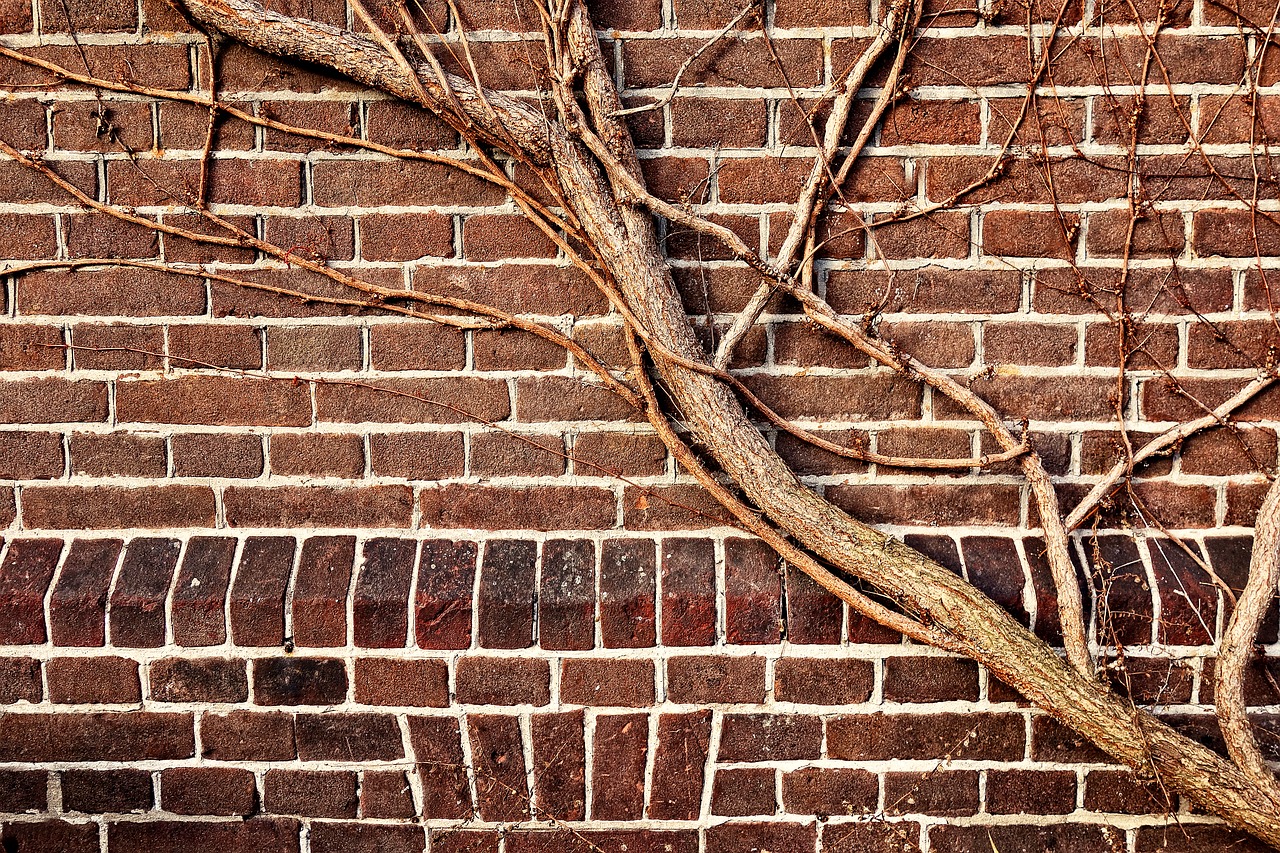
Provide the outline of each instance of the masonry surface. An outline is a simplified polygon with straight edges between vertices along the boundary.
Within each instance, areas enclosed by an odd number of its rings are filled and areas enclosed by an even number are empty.
[[[1262,850],[1119,769],[973,663],[917,646],[857,616],[732,526],[639,417],[557,347],[518,331],[465,331],[153,270],[91,267],[5,275],[0,355],[0,846],[14,851],[345,851],[695,853],[1002,853]],[[1066,502],[1079,497],[1122,455],[1115,423],[1119,334],[1105,301],[1082,297],[1080,274],[1104,292],[1125,271],[1138,351],[1124,377],[1123,414],[1135,443],[1201,411],[1169,379],[1213,406],[1243,386],[1279,345],[1267,283],[1280,251],[1280,229],[1247,208],[1278,209],[1269,162],[1250,155],[1280,120],[1280,63],[1227,7],[1210,0],[1165,3],[1164,78],[1152,80],[1136,154],[1157,196],[1138,222],[1126,260],[1128,123],[1155,4],[1068,4],[1050,96],[1019,142],[1038,146],[954,210],[865,230],[909,202],[941,202],[988,169],[1021,105],[1051,10],[932,3],[910,66],[910,93],[883,122],[821,248],[815,284],[840,312],[879,311],[879,329],[1029,425]],[[546,322],[618,365],[627,363],[617,315],[497,188],[443,167],[319,143],[225,118],[217,124],[208,187],[215,210],[266,240],[378,283],[471,297]],[[775,0],[764,16],[696,62],[677,98],[631,119],[651,188],[715,216],[765,252],[779,243],[814,151],[796,105],[819,97],[866,45],[878,10],[855,0]],[[780,435],[775,445],[813,489],[961,573],[1051,642],[1060,639],[1033,505],[1015,466],[939,474],[843,460]],[[209,113],[198,106],[61,84],[47,73],[0,56],[0,138],[41,160],[89,196],[173,225],[207,227],[171,206],[198,182]],[[1214,746],[1212,660],[1230,605],[1189,556],[1118,511],[1076,542],[1082,575],[1106,580],[1087,602],[1126,650],[1123,690]],[[872,367],[780,301],[737,352],[737,373],[784,416],[840,441],[860,438],[882,454],[971,458],[993,449],[979,425],[921,386]],[[1137,472],[1141,507],[1237,589],[1247,575],[1253,516],[1276,466],[1280,392],[1246,406],[1241,429],[1200,435]],[[101,77],[172,90],[208,91],[208,44],[161,0],[0,0],[0,44]],[[0,158],[0,255],[8,264],[89,257],[201,263],[269,285],[333,296],[332,284],[239,249],[201,246],[93,214],[21,163]],[[226,43],[217,54],[219,94],[260,116],[398,147],[461,153],[457,136],[429,116],[342,81]],[[739,12],[727,2],[613,0],[591,5],[630,106],[660,98],[683,61]],[[689,309],[710,333],[745,303],[759,279],[711,242],[672,228],[663,238]],[[537,85],[518,3],[462,3],[489,85],[529,94]],[[1250,689],[1267,749],[1280,754],[1280,698],[1264,660]],[[350,12],[340,0],[289,0],[270,7],[346,26]],[[1254,123],[1239,84],[1252,69],[1260,86]],[[1270,20],[1270,4],[1250,4],[1244,20]],[[1275,648],[1275,612],[1260,640]]]

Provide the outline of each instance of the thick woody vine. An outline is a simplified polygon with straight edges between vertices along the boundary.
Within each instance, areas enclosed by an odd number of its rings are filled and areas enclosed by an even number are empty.
[[[965,382],[877,333],[874,314],[854,318],[839,313],[813,289],[813,263],[823,247],[822,217],[842,206],[850,177],[877,125],[908,86],[913,36],[923,24],[921,0],[883,3],[876,35],[828,94],[822,121],[806,120],[817,153],[779,249],[767,258],[692,207],[660,200],[646,186],[625,117],[656,105],[625,108],[599,48],[588,5],[581,0],[548,0],[524,4],[542,28],[542,41],[527,43],[546,70],[543,104],[536,106],[488,89],[463,29],[448,34],[401,3],[348,0],[366,35],[271,12],[252,0],[171,0],[207,32],[211,73],[215,39],[229,38],[282,57],[314,63],[431,111],[448,123],[468,145],[464,157],[399,149],[343,135],[299,128],[219,100],[211,75],[207,93],[170,91],[95,77],[1,45],[0,55],[46,72],[53,81],[204,106],[210,117],[197,188],[158,187],[184,212],[198,214],[214,233],[204,234],[91,198],[40,160],[0,140],[0,153],[43,174],[83,208],[181,240],[255,250],[270,263],[307,270],[348,292],[342,297],[268,285],[199,265],[101,259],[37,262],[8,269],[9,276],[44,268],[123,266],[162,270],[296,299],[389,313],[466,329],[516,328],[562,347],[602,385],[642,412],[677,461],[744,528],[859,612],[913,639],[974,658],[1042,708],[1148,779],[1280,849],[1280,790],[1245,713],[1243,684],[1263,619],[1280,583],[1280,485],[1270,488],[1258,517],[1250,579],[1240,598],[1201,564],[1235,606],[1218,655],[1215,698],[1230,762],[1174,730],[1110,690],[1099,673],[1115,643],[1089,643],[1091,631],[1071,554],[1071,533],[1097,517],[1109,502],[1128,504],[1162,536],[1167,534],[1132,486],[1134,472],[1203,430],[1231,426],[1232,415],[1275,382],[1269,359],[1231,398],[1138,447],[1126,429],[1130,404],[1127,371],[1142,358],[1194,402],[1146,344],[1142,308],[1129,301],[1130,264],[1140,224],[1158,214],[1162,183],[1178,176],[1145,169],[1139,151],[1151,93],[1108,99],[1127,146],[1124,164],[1095,159],[1075,145],[1074,156],[1123,173],[1129,183],[1126,235],[1117,279],[1101,286],[1075,268],[1075,292],[1115,323],[1117,348],[1114,401],[1120,458],[1083,499],[1064,508],[1029,431],[989,404]],[[558,330],[475,301],[373,285],[311,257],[260,238],[217,213],[207,200],[215,126],[225,118],[383,155],[443,164],[493,183],[602,291],[623,323],[631,364],[612,365]],[[805,486],[772,448],[758,423],[834,454],[883,465],[939,470],[976,469],[1016,460],[1034,498],[1055,590],[1066,660],[982,593],[934,561],[851,517]],[[798,302],[809,320],[882,366],[952,400],[985,428],[999,451],[971,459],[904,458],[832,442],[782,417],[729,370],[735,348],[779,292]],[[953,208],[999,179],[1015,154],[1035,161],[1049,186],[1063,238],[1070,245],[1077,223],[1057,207],[1047,122],[1057,108],[1053,58],[1082,36],[1059,34],[1070,1],[1062,3],[1044,37],[1036,37],[1028,11],[1028,85],[1016,115],[1004,118],[1003,146],[985,173],[938,205],[905,208],[862,227],[874,242],[877,227]],[[708,353],[676,290],[656,232],[655,217],[720,243],[759,274],[760,288]],[[1152,22],[1139,24],[1145,48],[1138,81],[1159,80],[1193,141],[1187,158],[1253,214],[1255,248],[1260,221],[1275,218],[1258,205],[1269,170],[1256,160],[1250,182],[1221,172],[1179,110],[1159,45],[1169,10],[1162,0]],[[1241,35],[1260,44],[1239,87],[1257,117],[1259,74],[1276,26],[1240,19]],[[874,70],[884,75],[867,113],[852,118]],[[520,186],[505,166],[513,158],[540,186]],[[1189,309],[1175,257],[1169,293]],[[683,63],[665,98],[673,99],[691,62],[714,41]],[[760,11],[753,1],[716,38]],[[1226,333],[1196,315],[1217,339],[1241,352]],[[447,72],[440,59],[445,52],[463,75]],[[448,0],[451,17],[459,26],[466,17]],[[1134,22],[1145,17],[1128,1]]]

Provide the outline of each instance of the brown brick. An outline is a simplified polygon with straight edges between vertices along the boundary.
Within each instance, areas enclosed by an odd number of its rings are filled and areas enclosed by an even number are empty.
[[[189,376],[171,379],[125,382],[117,384],[117,408],[119,421],[126,422],[225,425],[303,426],[311,424],[311,406],[307,386],[265,379],[210,376]]]
[[[61,773],[61,785],[64,810],[74,812],[84,812],[94,814],[139,812],[149,810],[153,801],[151,775],[145,770],[123,768],[103,771],[72,769]]]
[[[727,762],[763,761],[785,761],[815,759],[820,756],[822,740],[822,720],[816,716],[793,714],[730,714],[725,716],[718,759]]]
[[[679,703],[756,703],[764,701],[764,658],[756,656],[682,656],[667,660],[667,699]]]
[[[316,326],[298,327],[268,327],[267,332],[267,367],[272,370],[307,372],[357,370],[362,366],[362,337],[360,328],[345,326]]]
[[[429,149],[443,149],[457,147],[457,134],[441,120],[426,110],[395,100],[381,100],[369,104],[367,114],[367,129],[370,141],[395,147]]]
[[[773,61],[765,44],[760,39],[748,40],[730,38],[721,41],[716,51],[707,51],[686,70],[686,79],[699,81],[708,86],[724,85],[733,86],[748,80],[756,86],[786,85],[783,72],[794,86],[809,86],[817,82],[821,72],[821,45],[814,39],[775,39],[775,49],[781,62],[781,68]],[[624,42],[623,61],[627,72],[625,84],[628,88],[668,85],[678,69],[702,44],[696,39],[664,39],[653,41],[636,40]]]
[[[201,734],[204,758],[216,761],[283,761],[296,759],[294,715],[270,712],[241,711],[237,710],[221,714],[213,713],[202,715]]]
[[[299,826],[295,821],[259,817],[244,821],[220,822],[198,821],[185,822],[175,821],[123,822],[108,824],[108,844],[115,850],[147,850],[156,853],[216,853],[221,850],[251,849],[265,853],[296,853],[299,849]]]
[[[295,724],[299,758],[304,761],[357,762],[392,761],[403,757],[402,737],[394,716],[377,714],[321,713],[317,714],[299,714]]]
[[[360,822],[318,822],[312,825],[311,848],[316,853],[419,853],[425,845],[424,831],[421,827],[406,825],[372,824]]]
[[[595,579],[596,552],[594,543],[588,540],[551,540],[544,544],[538,596],[538,643],[543,649],[584,650],[593,648],[595,636]]]
[[[470,542],[425,541],[419,563],[414,611],[416,640],[419,647],[438,649],[468,648],[471,644],[473,603],[472,594],[476,568],[477,546]]]
[[[783,805],[787,812],[804,815],[859,815],[876,811],[879,791],[878,781],[874,774],[861,770],[842,768],[802,768],[784,774],[782,786]]]
[[[230,435],[181,433],[173,436],[170,443],[175,476],[234,478],[242,479],[259,477],[264,471],[264,456],[262,438],[256,435]]]
[[[555,316],[567,313],[583,316],[607,313],[608,300],[577,268],[543,264],[513,264],[500,266],[420,266],[416,268],[413,283],[414,289],[446,296],[479,301],[508,312],[542,314]]]
[[[777,701],[829,705],[850,705],[867,701],[873,688],[874,672],[870,661],[850,659],[802,658],[784,657],[776,663],[774,691]]]
[[[929,831],[933,849],[943,853],[983,850],[983,846],[998,845],[998,849],[1015,853],[1057,849],[1067,849],[1084,853],[1108,853],[1124,843],[1123,831],[1111,827],[1079,823],[1064,823],[1050,826],[1031,825],[969,826],[939,826]],[[1158,846],[1159,850],[1172,852],[1173,848]]]
[[[494,705],[527,705],[542,706],[549,704],[550,669],[548,660],[533,658],[491,658],[468,656],[459,659],[456,666],[456,701],[465,704]]]
[[[372,818],[409,818],[415,815],[412,790],[405,773],[398,770],[364,770],[361,776],[360,789],[360,812],[362,816]]]
[[[616,505],[613,493],[603,488],[563,486],[532,488],[450,484],[424,490],[421,499],[422,525],[437,528],[522,529],[534,530],[593,529],[612,529],[616,520]]]
[[[600,576],[600,627],[603,646],[607,648],[648,647],[654,645],[656,620],[655,607],[656,571],[653,544],[643,540],[607,540],[602,546]]]
[[[944,258],[964,258],[970,255],[970,231],[968,214],[964,212],[938,212],[928,216],[899,223],[889,223],[878,225],[874,228],[870,240],[875,257],[892,259],[919,258],[937,259]]]
[[[1025,739],[1023,717],[1012,714],[930,714],[888,714],[852,715],[828,719],[827,725],[827,749],[830,757],[857,760],[926,759],[953,755],[967,759],[1022,760]]]
[[[347,161],[323,160],[314,165],[314,203],[321,206],[380,205],[386,198],[394,198],[403,205],[481,205],[501,203],[504,192],[494,185],[440,164],[417,161]]]
[[[431,659],[423,660],[400,660],[384,658],[358,658],[355,662],[355,701],[363,704],[420,707],[446,707],[449,703],[448,669],[444,661]]]
[[[231,526],[256,527],[336,527],[408,528],[412,512],[412,493],[408,486],[391,485],[349,488],[316,485],[278,488],[228,487],[224,493],[227,523]]]
[[[644,783],[649,725],[648,716],[641,714],[610,714],[597,716],[592,763],[592,817],[598,820],[635,820],[642,817],[644,802]]]
[[[346,601],[355,559],[355,540],[353,536],[309,537],[303,545],[295,575],[293,593],[291,597],[293,640],[300,647],[330,647],[347,645]]]
[[[5,840],[18,849],[57,850],[61,853],[89,853],[100,849],[98,825],[91,823],[72,823],[55,820],[8,823],[5,829]]]
[[[654,702],[654,666],[652,661],[620,659],[594,659],[575,658],[562,661],[560,681],[561,702],[593,706],[647,707]]]
[[[1033,257],[1071,259],[1075,254],[1075,241],[1079,231],[1080,217],[1071,213],[1009,210],[990,211],[983,217],[983,250],[986,254],[998,256]]]
[[[40,21],[42,32],[95,32],[132,31],[138,26],[138,18],[136,5],[125,0],[107,0],[101,3],[78,0],[69,0],[69,2],[41,9]]]
[[[262,658],[253,660],[254,703],[261,705],[337,705],[347,700],[348,678],[344,662],[337,659],[291,658]]]
[[[61,541],[50,539],[19,539],[11,542],[0,568],[0,642],[9,645],[39,644],[45,642],[47,635],[44,608],[44,599],[51,583],[63,549]]]
[[[786,605],[784,622],[788,641],[797,644],[833,644],[839,642],[842,627],[843,603],[802,572],[788,564],[784,564]],[[801,682],[791,682],[793,687],[787,689],[800,689]],[[792,674],[800,675],[798,670]]]
[[[419,764],[422,789],[422,817],[456,819],[470,815],[472,811],[471,792],[463,757],[458,719],[454,717],[409,717],[408,722],[413,753]]]
[[[581,820],[585,814],[585,769],[584,716],[582,710],[555,714],[538,714],[531,717],[531,725],[535,795],[540,813],[551,815],[561,820]]]
[[[194,755],[194,737],[193,718],[188,714],[127,711],[115,712],[72,713],[68,712],[0,715],[0,761],[24,763],[171,760],[187,759]]]
[[[154,661],[149,668],[150,698],[158,702],[236,703],[246,701],[248,697],[248,684],[244,660],[228,658],[200,658],[174,657]]]
[[[64,216],[62,223],[63,236],[69,256],[75,258],[106,258],[151,259],[159,257],[160,246],[158,232],[144,225],[122,222],[92,215],[69,214]]]
[[[183,767],[165,769],[161,774],[161,807],[171,813],[186,815],[248,816],[254,812],[256,804],[256,787],[252,772],[244,769],[216,767]]]
[[[519,719],[515,716],[483,715],[470,715],[468,719],[469,733],[473,748],[479,814],[483,820],[518,821],[529,817],[530,809],[523,743]]]
[[[188,542],[179,570],[173,593],[171,608],[174,642],[184,646],[208,646],[221,644],[226,636],[224,601],[229,583],[237,541],[228,538],[194,537]]]
[[[470,261],[494,261],[509,258],[550,258],[556,255],[557,247],[546,235],[522,215],[472,215],[463,222],[462,237],[463,254]]]
[[[43,693],[40,662],[30,658],[0,658],[0,706],[11,705],[21,702],[37,703],[41,701]],[[3,793],[3,779],[0,777],[0,793]]]
[[[804,853],[816,847],[816,825],[785,822],[755,823],[730,821],[706,830],[706,853],[729,853],[733,851],[750,849],[754,846],[779,853]]]
[[[987,771],[987,809],[996,814],[1066,814],[1076,809],[1076,774],[1071,771],[1039,770],[1015,770]]]
[[[729,768],[716,771],[711,802],[711,814],[716,815],[740,816],[761,815],[773,815],[777,808],[776,796],[776,771],[771,768]]]
[[[667,448],[657,436],[610,432],[606,433],[580,433],[576,435],[571,453],[576,473],[586,476],[600,475],[633,477],[659,475],[666,471]]]
[[[164,439],[160,437],[125,433],[82,433],[71,435],[72,474],[86,474],[99,477],[116,476],[160,477],[167,473],[167,456]]]
[[[182,545],[177,540],[154,538],[137,538],[130,542],[116,577],[111,597],[109,622],[111,642],[116,646],[140,648],[157,648],[165,644],[165,604]]]
[[[271,769],[264,775],[264,811],[273,813],[328,818],[356,817],[358,803],[356,773],[348,771],[327,772],[320,771]]]
[[[360,435],[340,433],[275,433],[270,438],[270,460],[271,472],[275,474],[323,477],[328,476],[352,478],[362,475],[365,469],[364,443]]]
[[[510,412],[507,384],[501,381],[451,377],[419,380],[392,380],[358,386],[325,384],[318,385],[316,391],[318,416],[320,420],[341,423],[456,423],[472,421],[491,422],[504,420]]]
[[[38,812],[46,810],[48,800],[47,795],[48,773],[42,770],[9,770],[0,772],[0,801],[8,813]]]
[[[214,523],[214,498],[211,489],[201,486],[163,485],[154,487],[78,486],[29,487],[24,492],[24,524],[33,529],[106,529],[192,527],[211,527]]]
[[[1133,258],[1176,257],[1181,256],[1184,243],[1184,226],[1181,213],[1176,211],[1157,211],[1138,219],[1134,224],[1132,239],[1128,238],[1130,218],[1129,210],[1109,210],[1091,214],[1088,220],[1087,250],[1091,257],[1124,257],[1125,245],[1129,241],[1129,256]]]
[[[106,418],[106,387],[103,383],[84,381],[69,381],[58,378],[36,378],[0,383],[0,423],[25,424],[87,422],[103,422]]]
[[[72,330],[72,344],[83,349],[72,350],[73,363],[76,370],[156,370],[162,368],[164,347],[164,329],[160,326],[145,326],[130,324],[111,324],[92,323],[75,325]]]

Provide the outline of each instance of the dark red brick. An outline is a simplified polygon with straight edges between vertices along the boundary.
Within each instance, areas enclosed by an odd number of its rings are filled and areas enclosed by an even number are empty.
[[[50,634],[54,644],[61,646],[102,646],[105,642],[105,610],[108,591],[122,547],[122,541],[114,539],[78,539],[72,543],[49,599]]]
[[[299,849],[299,825],[293,820],[260,817],[240,822],[175,821],[130,822],[108,824],[108,844],[111,850],[146,850],[155,853],[217,853],[228,850],[254,850],[263,853],[297,853]]]
[[[1265,853],[1266,845],[1254,838],[1222,826],[1188,825],[1186,826],[1146,827],[1138,830],[1136,849],[1139,853],[1206,853],[1211,851],[1230,850],[1234,853]]]
[[[295,727],[299,759],[306,761],[358,762],[390,761],[404,757],[400,731],[394,716],[377,714],[323,713],[319,714],[298,714]]]
[[[925,814],[941,816],[961,816],[977,813],[979,806],[979,779],[977,771],[941,770],[931,773],[887,773],[885,777],[885,789],[886,811],[892,814]]]
[[[303,544],[295,577],[291,601],[293,641],[297,647],[331,647],[347,645],[346,601],[355,559],[355,538],[351,536],[309,537]]]
[[[775,671],[774,694],[777,701],[810,704],[835,705],[858,704],[869,700],[874,684],[874,667],[870,661],[846,658],[800,658],[784,657],[777,662]]]
[[[603,646],[609,648],[651,647],[655,643],[656,617],[655,613],[656,569],[653,544],[646,540],[606,540],[602,546],[600,576],[600,627]]]
[[[370,466],[374,474],[413,480],[437,480],[461,476],[464,472],[466,457],[462,436],[458,433],[421,432],[380,434],[372,436],[370,444]]]
[[[1045,850],[1069,850],[1084,853],[1108,853],[1124,845],[1124,832],[1113,827],[1079,823],[1064,823],[1050,826],[1025,825],[969,826],[964,827],[945,825],[934,827],[930,832],[932,848],[940,853],[987,853],[993,844],[1003,853],[1038,853]]]
[[[712,645],[716,636],[716,611],[715,598],[716,580],[714,543],[707,539],[669,539],[663,541],[661,570],[662,606],[662,640],[664,645],[675,646]]]
[[[311,831],[311,849],[317,853],[419,853],[425,848],[424,828],[408,825],[374,824],[366,823],[316,822]]]
[[[363,548],[363,560],[357,577],[353,603],[354,640],[358,648],[402,648],[406,645],[408,626],[408,601],[417,553],[417,543],[411,540],[380,538],[367,541]]]
[[[24,525],[34,529],[52,529],[75,530],[190,527],[212,527],[215,521],[215,503],[213,491],[207,486],[164,485],[149,487],[103,486],[28,486],[23,493]],[[4,511],[4,496],[0,494],[0,518]]]
[[[114,645],[135,648],[155,648],[165,644],[165,602],[181,550],[181,542],[169,539],[137,538],[130,542],[123,558],[111,596],[109,623],[111,640]]]
[[[537,488],[476,485],[457,483],[423,490],[421,499],[422,525],[436,528],[456,528],[498,530],[584,530],[611,529],[616,526],[617,508],[614,493],[602,488],[582,486],[545,486]]]
[[[236,659],[175,657],[157,660],[149,666],[150,697],[154,702],[239,703],[248,699],[248,686],[245,661]]]
[[[846,768],[820,768],[808,767],[785,773],[783,777],[782,790],[783,805],[787,812],[804,815],[860,815],[876,812],[880,785],[874,774],[862,770]]]
[[[476,568],[477,546],[470,542],[425,541],[419,563],[414,610],[416,642],[420,648],[439,649],[462,649],[471,646],[472,592]]]
[[[448,667],[445,661],[433,659],[408,660],[380,658],[356,658],[354,674],[355,702],[372,705],[426,707],[446,707],[449,703]]]
[[[725,716],[718,758],[722,761],[781,761],[815,759],[820,757],[822,741],[822,723],[819,717],[806,715],[732,714]]]
[[[251,771],[238,768],[212,767],[183,767],[165,769],[161,774],[161,807],[167,812],[184,815],[248,816],[255,811],[257,795],[254,777]]]
[[[45,642],[47,636],[43,603],[63,548],[60,540],[20,539],[11,542],[0,566],[0,643],[7,645],[39,644]]]
[[[469,715],[468,723],[474,766],[479,813],[482,819],[492,821],[518,821],[529,817],[529,793],[525,768],[524,751],[519,719],[515,716],[497,715]]]
[[[988,811],[997,814],[1068,814],[1076,809],[1076,774],[1070,770],[1014,770],[988,771],[986,799]]]
[[[94,814],[139,812],[147,810],[152,806],[153,798],[151,776],[148,771],[135,769],[122,768],[102,771],[73,769],[64,771],[60,776],[64,810]]]
[[[364,445],[360,436],[352,434],[294,433],[273,435],[270,440],[271,473],[289,475],[356,477],[362,475],[365,469]]]
[[[294,718],[292,714],[248,711],[232,711],[224,714],[204,714],[201,721],[201,733],[203,757],[215,761],[289,761],[297,757]]]
[[[10,705],[19,702],[37,703],[41,701],[43,691],[39,661],[28,658],[0,658],[0,705]]]
[[[193,647],[217,645],[226,640],[224,604],[236,549],[236,540],[222,537],[194,537],[189,540],[179,568],[171,605],[174,641],[179,645]]]
[[[827,750],[830,757],[853,760],[939,759],[950,754],[953,758],[1011,761],[1021,760],[1024,754],[1025,736],[1023,717],[1012,714],[968,713],[962,714],[877,714],[851,715],[829,719],[827,726]]]
[[[458,659],[456,667],[456,701],[465,704],[494,705],[547,705],[550,700],[549,686],[550,680],[549,661],[535,658],[492,658],[468,656]]]
[[[1046,761],[1080,763],[1107,763],[1110,758],[1081,735],[1048,717],[1038,715],[1032,719],[1032,741],[1031,758],[1036,761]]]
[[[73,474],[86,474],[99,477],[110,476],[160,477],[166,476],[168,469],[164,438],[126,433],[113,433],[101,434],[72,434],[70,444]]]
[[[590,706],[648,707],[654,700],[654,663],[648,660],[571,658],[561,662],[560,702]]]
[[[706,830],[706,853],[730,853],[736,851],[755,849],[772,851],[776,853],[805,853],[816,848],[816,830],[815,825],[785,822],[755,823],[730,821]]]
[[[459,819],[469,816],[472,810],[471,792],[462,749],[458,717],[410,717],[408,722],[413,753],[418,765],[422,791],[422,817],[427,818]]]
[[[415,813],[412,789],[404,772],[397,770],[366,770],[362,773],[360,785],[360,812],[363,817],[401,819],[413,817]]]
[[[281,657],[277,658],[261,658],[253,660],[254,702],[260,705],[334,705],[344,702],[347,697],[348,679],[343,660]]]
[[[1128,770],[1093,770],[1085,777],[1084,806],[1087,810],[1126,814],[1167,814],[1173,807],[1170,795],[1161,791],[1159,785],[1144,785]]]
[[[355,817],[358,810],[357,773],[350,771],[326,772],[322,771],[271,769],[264,775],[264,811],[273,813],[328,818]]]
[[[282,646],[284,642],[284,616],[285,594],[293,566],[296,541],[291,537],[267,537],[255,536],[245,540],[229,596],[231,637],[233,644],[247,646]]]
[[[194,756],[194,731],[192,717],[188,714],[130,711],[115,712],[0,715],[0,761],[21,763],[170,760],[186,759]]]
[[[711,730],[711,711],[706,709],[684,714],[661,714],[658,720],[657,745],[647,817],[660,820],[693,820],[699,817],[705,781],[706,759],[709,750]]]
[[[726,612],[726,638],[729,643],[744,644],[766,644],[779,642],[782,618],[781,585],[782,578],[777,554],[760,540],[726,539],[725,544]]]
[[[531,717],[531,727],[535,798],[539,816],[549,816],[561,820],[581,820],[585,815],[585,771],[584,717],[582,710],[554,714],[536,714]]]
[[[730,768],[718,770],[715,776],[711,802],[711,814],[716,815],[736,816],[773,815],[777,809],[776,771],[771,768]]]
[[[595,621],[595,544],[588,540],[550,540],[544,544],[538,601],[538,637],[541,648],[561,650],[584,650],[594,647]]]
[[[93,823],[72,823],[54,820],[44,820],[31,822],[10,822],[3,826],[3,842],[18,851],[33,850],[55,850],[61,853],[93,853],[100,850],[99,827]]]
[[[843,606],[839,600],[798,569],[786,564],[784,568],[786,604],[784,625],[788,641],[799,644],[833,644],[839,642],[842,624]]]
[[[534,638],[534,605],[537,587],[536,577],[537,543],[525,540],[494,540],[486,543],[481,564],[479,589],[477,599],[479,640],[482,647],[517,649],[532,646]]]
[[[0,809],[7,813],[15,813],[44,811],[47,805],[48,772],[41,770],[0,770]]]
[[[764,701],[765,687],[765,659],[757,656],[687,656],[671,658],[667,662],[667,698],[674,702],[707,703],[757,703]]]
[[[648,745],[649,719],[643,714],[600,715],[596,721],[592,770],[592,818],[598,820],[635,820],[643,817],[646,760]]]
[[[45,672],[49,690],[49,700],[55,703],[72,704],[116,704],[141,702],[141,691],[137,662],[126,658],[102,656],[97,657],[53,658],[46,663]]]

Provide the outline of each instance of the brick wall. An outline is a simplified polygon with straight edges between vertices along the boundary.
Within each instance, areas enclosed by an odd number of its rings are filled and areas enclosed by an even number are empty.
[[[974,664],[912,644],[856,615],[732,527],[635,414],[557,347],[519,331],[463,330],[150,269],[93,267],[6,274],[0,337],[0,523],[0,842],[6,851],[553,851],[844,853],[1223,850],[1237,837],[1127,775]],[[998,178],[931,217],[862,228],[949,197],[990,168],[1019,109],[1044,36],[1056,10],[983,0],[979,14],[936,2],[908,64],[911,95],[890,111],[825,232],[815,284],[842,313],[879,309],[879,332],[971,384],[1014,422],[1026,419],[1069,507],[1121,456],[1117,404],[1135,445],[1235,393],[1280,344],[1267,285],[1280,233],[1264,212],[1278,208],[1264,143],[1276,129],[1277,58],[1248,24],[1266,27],[1271,7],[1250,2],[1240,18],[1213,0],[1169,3],[1135,150],[1127,130],[1155,5],[1068,4],[1043,93]],[[400,160],[226,119],[218,124],[208,186],[215,211],[270,242],[377,283],[480,299],[556,327],[611,363],[626,364],[617,315],[496,188],[436,164]],[[1205,433],[1151,464],[1076,547],[1098,635],[1127,649],[1120,687],[1211,744],[1212,658],[1229,605],[1162,525],[1237,589],[1246,577],[1252,519],[1276,463],[1280,394],[1263,394],[1242,411],[1240,430]],[[766,7],[769,41],[753,21],[692,66],[677,99],[631,120],[652,188],[697,206],[765,250],[778,244],[813,153],[796,104],[817,99],[866,45],[875,11],[854,0],[774,0]],[[780,435],[776,446],[815,490],[963,574],[1051,642],[1060,637],[1033,505],[1014,465],[940,475],[844,460]],[[90,198],[197,231],[211,226],[175,205],[198,183],[209,115],[199,105],[60,84],[46,72],[0,56],[0,139],[41,159]],[[939,394],[875,368],[779,302],[737,352],[738,375],[788,419],[887,454],[971,457],[993,449],[987,435]],[[170,90],[208,90],[208,46],[159,0],[0,0],[1,44],[82,73]],[[10,263],[99,257],[174,262],[320,296],[342,296],[331,282],[239,248],[201,245],[92,213],[27,166],[0,158],[0,254]],[[226,44],[217,57],[222,97],[263,117],[392,146],[461,153],[445,125],[351,84]],[[735,3],[644,0],[592,4],[629,105],[659,97],[685,58],[736,14]],[[671,228],[664,240],[691,314],[723,325],[755,289],[757,277],[708,240]],[[534,13],[476,0],[463,6],[489,83],[522,92],[536,87],[532,50],[516,36]],[[343,2],[291,0],[272,7],[344,24]],[[1129,242],[1129,169],[1143,175],[1142,213]],[[1258,671],[1249,704],[1280,706],[1273,679]],[[1119,372],[1120,316],[1134,354]],[[1262,714],[1266,750],[1280,719]],[[1247,78],[1261,87],[1253,123]],[[1274,614],[1260,641],[1277,643]]]

